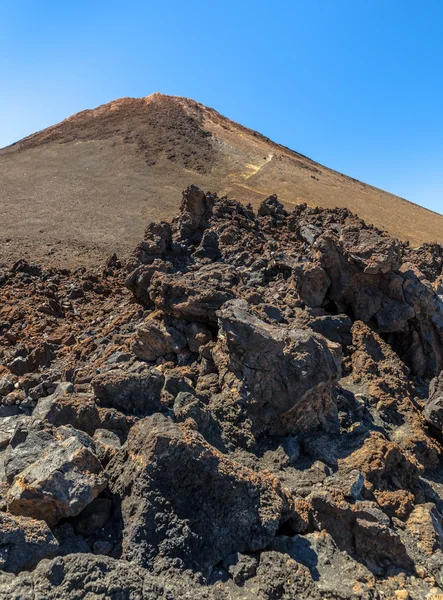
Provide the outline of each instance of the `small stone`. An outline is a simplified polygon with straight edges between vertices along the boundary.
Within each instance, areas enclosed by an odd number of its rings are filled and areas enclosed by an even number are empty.
[[[24,375],[24,374],[28,372],[29,368],[28,361],[26,358],[20,356],[16,358],[8,365],[10,372],[18,376]]]

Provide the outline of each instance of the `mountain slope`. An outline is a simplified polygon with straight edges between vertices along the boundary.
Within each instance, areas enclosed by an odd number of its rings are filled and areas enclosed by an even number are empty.
[[[188,99],[154,94],[142,99],[123,98],[92,110],[83,111],[54,126],[30,136],[0,151],[0,206],[2,210],[2,228],[0,234],[0,261],[12,260],[20,256],[40,257],[70,266],[99,261],[106,255],[116,250],[124,256],[133,246],[150,220],[170,219],[176,212],[181,190],[192,183],[221,195],[238,196],[256,206],[270,194],[276,193],[287,207],[305,202],[324,207],[345,206],[366,220],[415,245],[435,241],[443,243],[443,216],[331,170],[256,133],[225,118],[215,111]]]

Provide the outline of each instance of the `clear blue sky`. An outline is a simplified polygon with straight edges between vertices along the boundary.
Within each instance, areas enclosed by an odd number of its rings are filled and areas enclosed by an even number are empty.
[[[155,91],[190,97],[326,165],[443,213],[443,2],[439,0],[298,0],[266,2],[243,0],[217,2],[189,0],[138,1],[90,0],[0,0],[0,147],[73,114],[123,96],[145,96]]]

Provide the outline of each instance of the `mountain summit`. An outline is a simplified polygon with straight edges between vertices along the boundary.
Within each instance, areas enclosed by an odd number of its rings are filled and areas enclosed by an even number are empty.
[[[155,93],[145,98],[121,98],[92,110],[85,110],[49,128],[34,134],[0,151],[0,205],[2,209],[2,230],[0,234],[0,261],[12,260],[18,256],[50,257],[69,266],[98,261],[115,249],[125,256],[142,234],[147,222],[170,218],[176,213],[181,190],[193,183],[205,189],[234,198],[238,197],[256,207],[270,194],[276,194],[288,209],[300,203],[329,208],[338,206],[350,209],[365,220],[414,245],[435,241],[443,243],[443,216],[330,169],[224,117],[214,110],[189,99]]]

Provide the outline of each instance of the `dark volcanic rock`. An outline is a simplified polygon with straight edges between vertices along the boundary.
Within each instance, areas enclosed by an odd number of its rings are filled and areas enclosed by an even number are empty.
[[[158,415],[141,421],[132,429],[125,447],[118,453],[108,466],[111,490],[121,497],[124,527],[123,542],[123,556],[141,566],[151,566],[166,558],[185,567],[209,572],[220,560],[235,551],[253,551],[266,547],[289,512],[288,499],[273,476],[255,474],[216,450],[188,425],[176,425],[165,417]]]
[[[430,385],[429,392],[429,396],[424,409],[424,415],[427,421],[439,430],[443,431],[443,371],[439,376],[433,379]]]
[[[374,564],[378,564],[382,571],[385,560],[404,569],[411,569],[413,565],[412,558],[408,555],[407,550],[398,534],[391,528],[389,518],[380,510],[370,503],[358,502],[352,505],[342,501],[337,502],[330,496],[324,493],[313,493],[308,500],[313,510],[313,517],[316,527],[328,531],[339,548],[362,559],[370,568],[374,569]]]
[[[327,423],[333,425],[336,409],[330,392],[340,376],[340,352],[319,335],[305,330],[295,330],[266,324],[250,311],[245,301],[234,301],[225,305],[219,313],[219,342],[213,354],[219,371],[222,385],[230,390],[236,389],[257,432],[269,431],[273,433],[300,432]]]
[[[35,459],[15,476],[7,495],[7,503],[8,509],[12,514],[32,517],[46,521],[50,525],[54,525],[62,518],[75,516],[97,496],[106,486],[106,479],[102,471],[102,467],[93,450],[92,440],[91,445],[87,445],[73,431],[62,432],[63,437],[58,441],[44,446]]]
[[[34,419],[40,419],[57,427],[66,425],[70,425],[79,430],[83,431],[92,436],[97,429],[105,427],[114,432],[123,438],[126,438],[131,422],[124,414],[112,408],[98,407],[95,397],[91,394],[74,393],[72,394],[60,395],[53,397],[44,398],[39,401],[32,415]]]
[[[209,268],[195,273],[169,275],[158,273],[152,278],[150,288],[150,296],[156,307],[162,310],[167,314],[179,319],[183,319],[211,324],[217,322],[216,312],[226,301],[232,299],[234,295],[231,288],[234,283],[232,273],[220,268]],[[228,281],[222,281],[228,277]]]
[[[160,320],[150,317],[138,327],[132,350],[137,357],[143,360],[154,362],[159,358],[173,353],[177,354],[187,346],[187,341],[185,336],[175,328],[171,326],[167,326]]]
[[[93,389],[102,406],[114,408],[130,415],[145,416],[161,410],[160,396],[164,381],[164,377],[158,371],[152,370],[135,374],[119,370],[114,370],[95,377],[92,382]]]
[[[175,222],[177,237],[180,240],[197,242],[201,240],[202,232],[209,226],[209,220],[212,215],[212,211],[215,201],[215,197],[205,193],[196,186],[191,185],[184,191],[179,215]]]
[[[41,598],[47,600],[85,600],[92,597],[98,600],[141,600],[143,596],[143,591],[145,572],[138,568],[125,562],[102,556],[98,557],[88,554],[72,554],[65,557],[59,557],[51,561],[42,561],[32,573],[24,573],[15,578],[0,574],[0,600]]]
[[[56,555],[58,550],[58,542],[47,525],[44,521],[38,521],[30,518],[11,515],[0,512],[0,570],[8,572],[18,572],[33,568],[41,560],[45,558],[50,558]],[[0,584],[0,598],[3,591]]]

